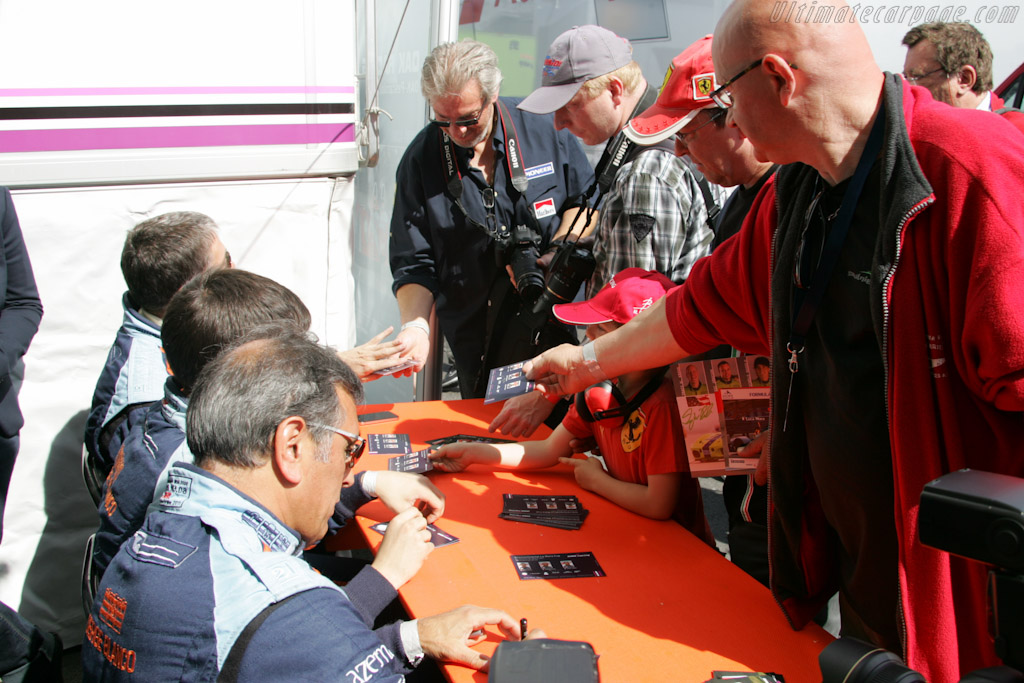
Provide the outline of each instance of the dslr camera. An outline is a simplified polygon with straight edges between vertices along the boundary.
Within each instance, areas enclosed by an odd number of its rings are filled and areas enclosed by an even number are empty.
[[[542,291],[529,310],[524,309],[522,313],[526,318],[527,323],[531,328],[536,329],[543,325],[550,314],[553,305],[573,301],[581,286],[592,275],[596,265],[596,261],[590,249],[580,245],[578,241],[565,241],[558,248],[551,262],[547,278],[543,283]]]
[[[1006,665],[969,672],[960,683],[1024,683],[1024,573],[1024,480],[1005,475],[966,469],[944,475],[927,484],[922,493],[919,511],[919,530],[921,542],[934,548],[993,565],[989,573],[988,596],[996,652]],[[908,683],[926,680],[921,674],[906,666],[895,654],[852,638],[839,638],[820,652],[819,661],[824,683]]]
[[[499,265],[508,265],[512,268],[515,287],[522,300],[527,304],[533,304],[544,290],[544,279],[542,271],[538,265],[540,237],[536,231],[526,224],[518,224],[506,238],[500,241]]]

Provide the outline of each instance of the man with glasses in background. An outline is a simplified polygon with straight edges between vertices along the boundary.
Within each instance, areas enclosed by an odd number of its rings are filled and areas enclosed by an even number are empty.
[[[483,397],[490,369],[524,360],[551,346],[576,339],[574,332],[547,315],[538,328],[525,316],[543,287],[544,274],[536,261],[566,232],[578,212],[577,202],[591,183],[594,174],[579,142],[569,133],[555,131],[551,117],[525,113],[516,108],[518,100],[498,96],[502,77],[492,48],[475,40],[438,45],[424,62],[420,87],[430,107],[432,122],[413,139],[399,164],[390,238],[390,263],[402,324],[397,339],[406,346],[402,356],[415,364],[401,375],[420,371],[431,347],[429,316],[435,305],[440,328],[452,351],[463,398]],[[513,436],[528,436],[552,413],[553,405],[535,392],[508,400],[490,427]],[[513,264],[517,274],[515,286],[506,272],[505,264]],[[557,425],[565,408],[551,418]]]
[[[804,626],[835,591],[839,592],[843,632],[897,653],[930,681],[957,681],[968,671],[999,663],[986,627],[986,566],[923,546],[918,539],[917,510],[924,483],[963,466],[1017,476],[1024,475],[1020,446],[1024,438],[1024,242],[1020,239],[1024,218],[1024,140],[1012,126],[985,113],[950,109],[878,67],[860,25],[847,21],[791,22],[770,20],[774,0],[737,0],[727,9],[716,29],[712,46],[716,76],[723,81],[711,97],[752,145],[759,160],[785,164],[759,194],[741,231],[695,265],[687,282],[625,326],[585,346],[552,349],[524,366],[527,374],[555,393],[575,392],[608,376],[663,364],[722,343],[771,358],[773,379],[771,432],[765,452],[771,501],[769,529],[772,592],[794,627]],[[841,0],[828,0],[819,6],[848,19],[851,8]]]
[[[753,145],[736,127],[727,125],[727,109],[719,106],[712,98],[714,71],[711,46],[713,38],[709,35],[693,43],[673,60],[669,73],[655,104],[632,119],[623,132],[639,145],[653,145],[674,138],[675,154],[688,156],[708,180],[723,187],[735,187],[716,222],[713,249],[717,249],[725,240],[738,233],[758,194],[779,167],[768,161],[758,160]],[[722,496],[729,519],[728,541],[731,560],[766,586],[769,582],[767,543],[767,502],[766,471],[755,475],[736,474],[725,477]],[[744,448],[744,457],[756,457],[766,440],[767,430]],[[733,348],[727,345],[708,352],[707,357],[715,358],[733,355]],[[706,93],[701,93],[700,81],[709,75],[713,83]],[[694,391],[687,384],[686,395]],[[691,365],[692,371],[696,380],[696,367]]]
[[[993,84],[992,66],[993,56],[990,45],[977,28],[966,22],[932,22],[913,27],[904,37],[902,42],[908,49],[904,66],[904,77],[912,84],[927,88],[935,99],[955,107],[996,112],[1024,133],[1024,113],[1006,105],[992,90]]]
[[[480,669],[487,659],[467,646],[473,631],[495,624],[509,639],[520,639],[516,622],[503,611],[469,606],[372,631],[373,621],[417,571],[433,548],[427,524],[442,514],[444,505],[421,486],[411,486],[387,504],[401,509],[390,522],[374,562],[342,590],[299,558],[303,548],[326,535],[329,521],[344,508],[348,514],[374,495],[373,472],[352,477],[352,469],[365,447],[356,416],[356,403],[363,396],[359,380],[331,349],[317,345],[294,325],[258,330],[222,352],[203,369],[192,393],[187,416],[188,443],[196,464],[181,463],[170,470],[165,491],[150,512],[142,529],[125,543],[106,572],[87,623],[82,658],[86,680],[350,680],[401,681],[426,655]]]
[[[553,114],[556,129],[567,129],[588,145],[608,144],[596,171],[601,194],[600,215],[593,248],[597,266],[587,288],[587,297],[592,297],[620,271],[633,267],[659,272],[678,284],[685,280],[695,260],[709,253],[713,237],[712,220],[717,213],[724,193],[717,187],[712,188],[687,160],[676,156],[670,144],[641,148],[620,133],[632,117],[653,104],[658,91],[645,80],[628,41],[601,26],[585,25],[561,33],[549,47],[542,73],[542,85],[519,104],[519,109],[538,114]]]

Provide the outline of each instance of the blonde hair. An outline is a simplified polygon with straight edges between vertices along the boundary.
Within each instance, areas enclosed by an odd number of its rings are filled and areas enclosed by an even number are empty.
[[[613,71],[591,79],[585,82],[581,88],[588,98],[596,97],[607,88],[612,79],[616,78],[621,81],[626,92],[632,93],[643,83],[643,75],[639,65],[635,60]]]

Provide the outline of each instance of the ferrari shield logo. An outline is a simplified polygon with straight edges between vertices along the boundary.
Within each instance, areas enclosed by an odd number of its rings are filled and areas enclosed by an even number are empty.
[[[670,65],[664,77],[663,82],[659,91],[659,95],[664,92],[667,85],[672,75],[674,70],[674,66]]]
[[[693,91],[693,98],[695,101],[700,100],[706,100],[710,98],[710,93],[716,90],[714,73],[695,75],[692,79]]]

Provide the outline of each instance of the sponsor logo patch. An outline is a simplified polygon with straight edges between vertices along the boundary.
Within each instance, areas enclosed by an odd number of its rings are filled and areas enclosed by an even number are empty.
[[[547,162],[549,163],[531,167],[525,169],[525,174],[528,179],[532,179],[538,177],[550,175],[554,174],[553,162]]]
[[[692,77],[693,97],[694,101],[706,100],[710,99],[710,93],[716,89],[715,73],[709,73],[696,75]]]
[[[553,77],[563,63],[559,60],[553,59],[549,54],[544,61],[544,65],[542,70],[544,74],[550,77]]]
[[[555,215],[556,211],[553,198],[548,198],[537,201],[533,204],[535,216],[538,220],[546,217]]]
[[[282,552],[287,552],[289,545],[288,537],[273,524],[265,519],[257,513],[250,510],[245,510],[242,515],[242,520],[256,531],[257,535],[260,539],[270,550]]]
[[[197,550],[196,546],[180,542],[170,538],[150,533],[140,530],[130,538],[127,544],[129,554],[134,558],[139,561],[171,568],[175,568],[179,566]]]
[[[192,480],[190,476],[172,472],[169,473],[166,488],[160,498],[160,504],[166,508],[181,508],[185,501],[190,497]]]

